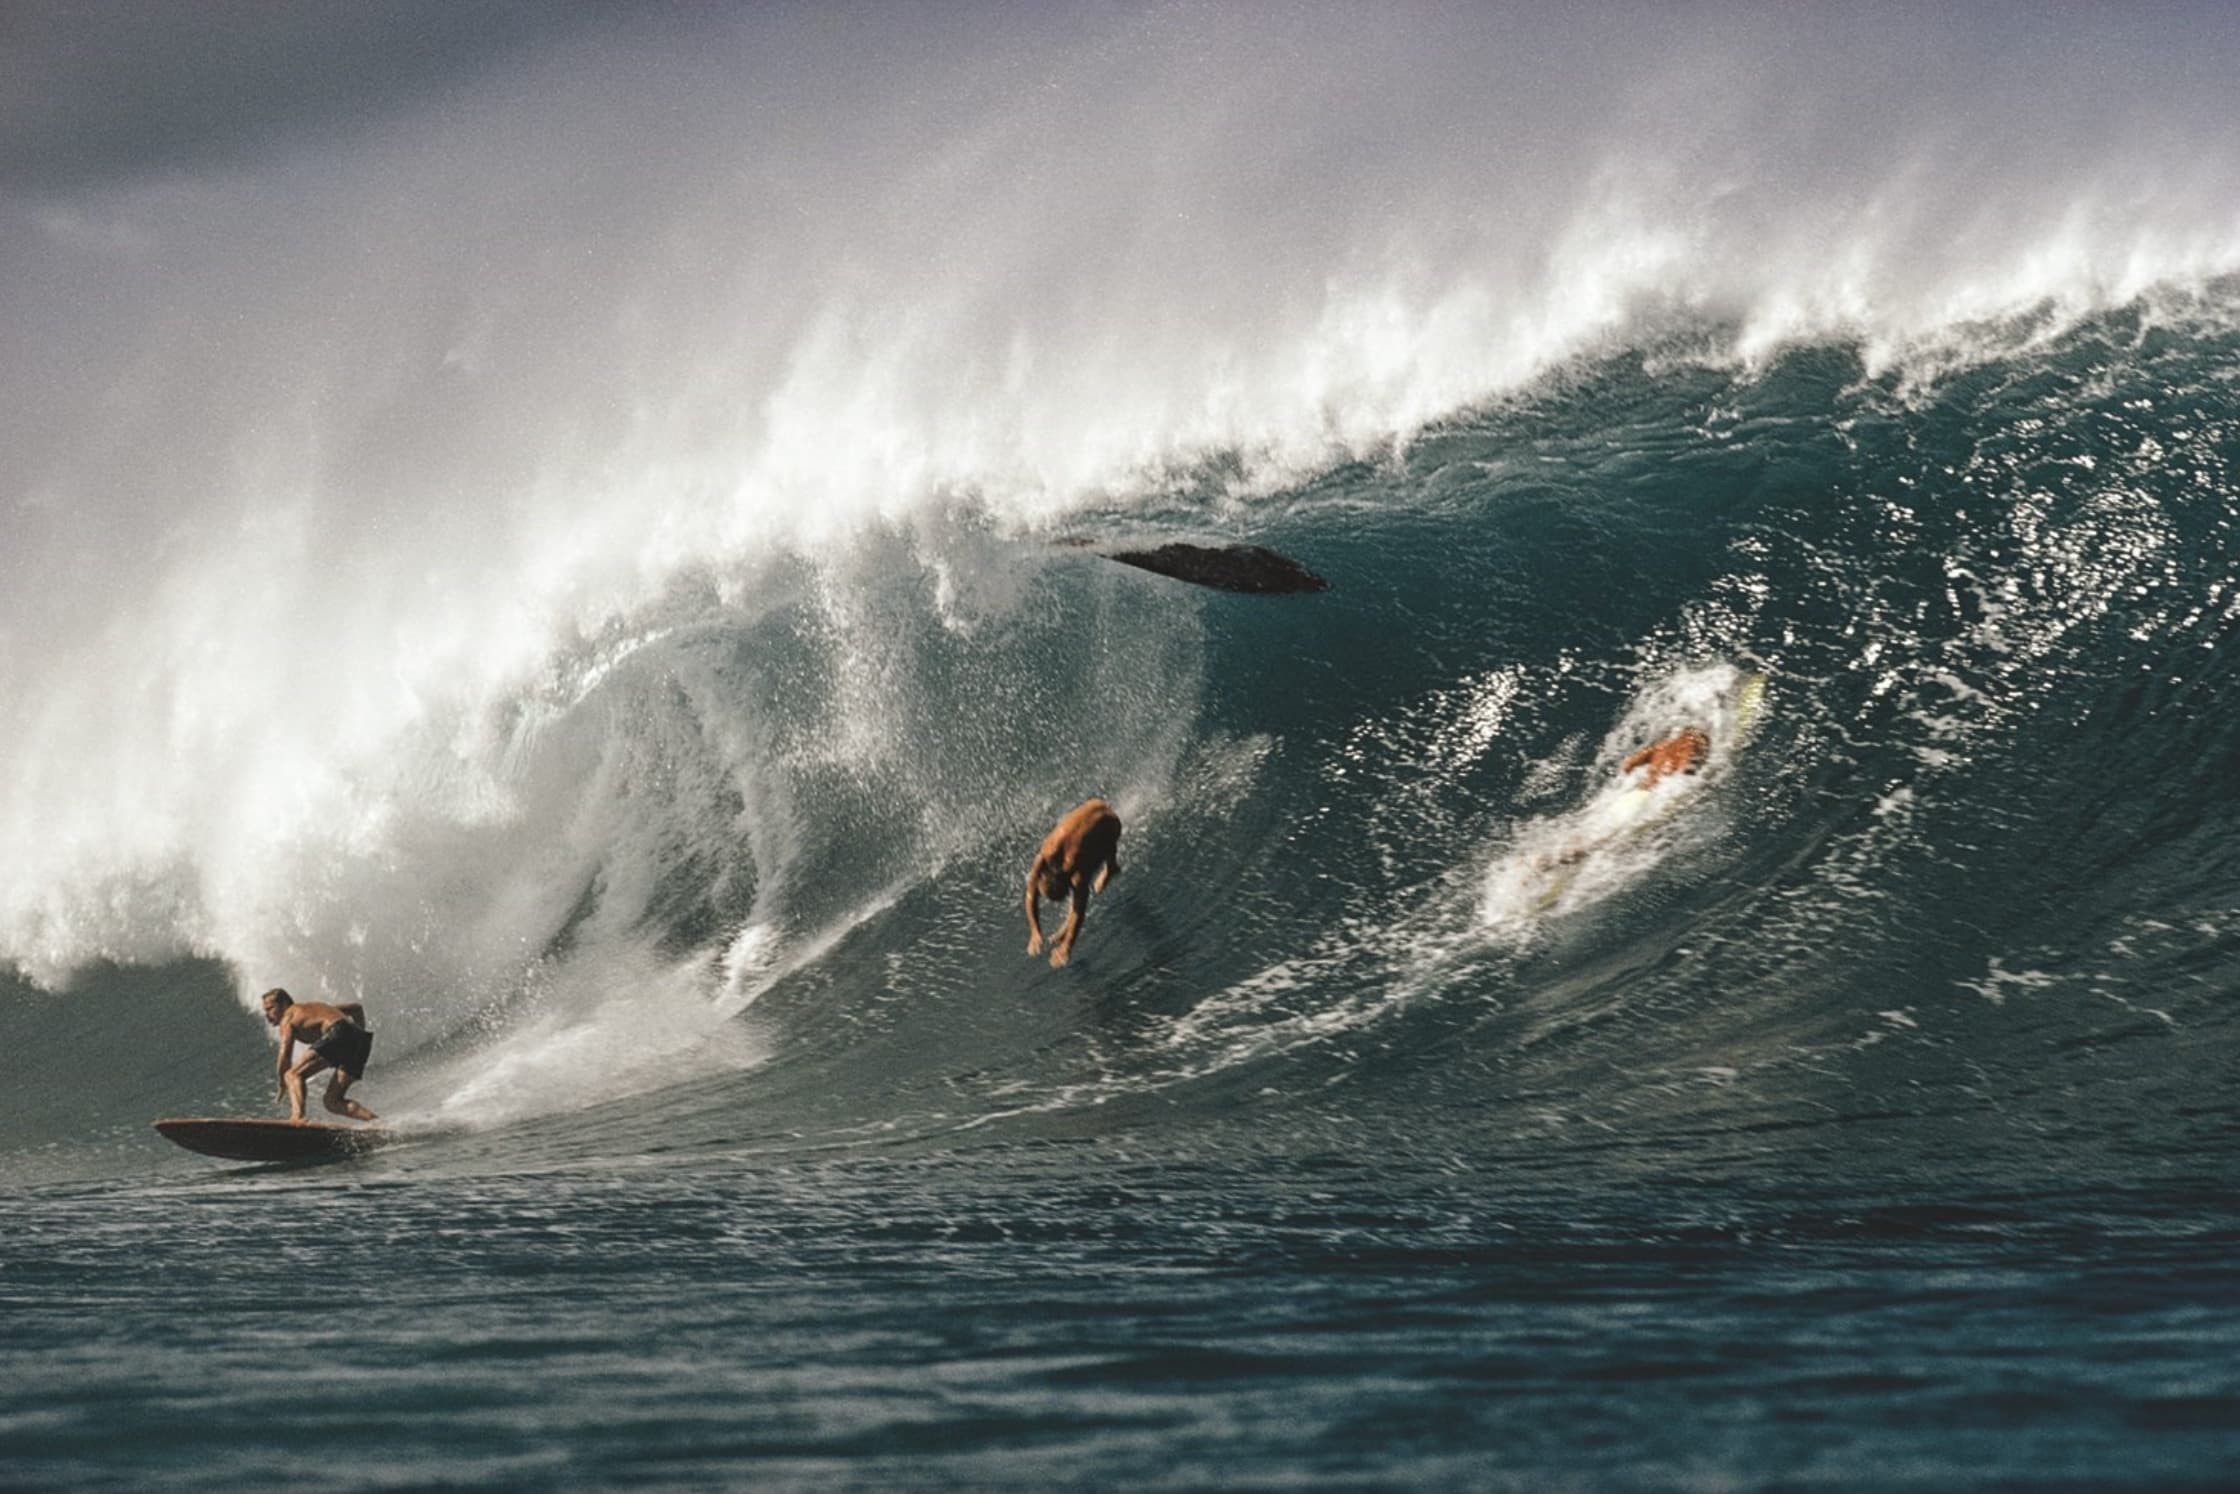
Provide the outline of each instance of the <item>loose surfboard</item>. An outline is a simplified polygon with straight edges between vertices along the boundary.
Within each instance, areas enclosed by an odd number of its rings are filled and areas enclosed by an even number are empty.
[[[1256,595],[1288,595],[1328,590],[1328,581],[1292,558],[1258,545],[1205,545],[1171,541],[1149,549],[1096,550],[1107,559],[1188,583],[1220,591]],[[1095,549],[1095,541],[1076,537],[1057,540],[1061,547]]]
[[[177,1118],[154,1121],[155,1130],[174,1143],[195,1153],[232,1160],[261,1162],[337,1160],[361,1154],[386,1141],[388,1133],[378,1128],[269,1119]]]

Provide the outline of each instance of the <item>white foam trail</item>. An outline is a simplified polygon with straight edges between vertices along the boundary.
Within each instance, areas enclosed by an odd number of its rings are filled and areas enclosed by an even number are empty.
[[[1669,670],[1645,680],[1601,744],[1587,775],[1594,787],[1578,805],[1526,822],[1483,872],[1478,919],[1484,934],[1502,944],[1523,947],[1538,938],[1548,920],[1590,906],[1634,883],[1668,856],[1701,809],[1690,802],[1714,788],[1733,771],[1740,733],[1733,706],[1742,671],[1731,662],[1717,661]],[[1688,724],[1700,725],[1713,743],[1700,774],[1669,777],[1650,791],[1658,798],[1647,811],[1619,804],[1638,780],[1617,770],[1624,757]]]
[[[563,967],[562,989],[541,991],[534,1006],[493,1025],[467,1053],[418,1064],[401,1079],[379,1076],[385,1122],[408,1131],[494,1128],[557,1112],[571,1112],[643,1091],[750,1070],[766,1061],[767,1051],[757,1035],[743,1024],[722,1020],[706,1000],[704,974],[689,962],[682,966],[621,945]]]

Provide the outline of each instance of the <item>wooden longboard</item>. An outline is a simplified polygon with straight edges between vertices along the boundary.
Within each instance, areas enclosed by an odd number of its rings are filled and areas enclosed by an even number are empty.
[[[385,1142],[389,1133],[378,1128],[269,1119],[179,1118],[154,1121],[156,1131],[184,1149],[210,1156],[241,1161],[299,1161],[334,1160],[359,1155]]]

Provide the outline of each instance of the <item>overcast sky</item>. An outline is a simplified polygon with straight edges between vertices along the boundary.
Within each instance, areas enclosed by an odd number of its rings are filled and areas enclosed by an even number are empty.
[[[517,52],[597,25],[648,24],[652,8],[624,0],[199,0],[11,0],[0,12],[0,187],[62,189],[121,172],[186,168],[218,163],[276,140],[340,129],[477,77]]]

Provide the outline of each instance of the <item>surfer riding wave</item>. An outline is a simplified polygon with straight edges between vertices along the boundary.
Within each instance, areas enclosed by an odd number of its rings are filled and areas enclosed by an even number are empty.
[[[278,1073],[282,1093],[290,1105],[292,1122],[306,1122],[305,1081],[323,1069],[334,1070],[321,1103],[328,1112],[362,1121],[374,1121],[377,1115],[347,1095],[349,1086],[361,1077],[370,1054],[372,1034],[364,1025],[364,1007],[355,1003],[338,1006],[315,1002],[298,1002],[283,988],[273,988],[260,997],[267,1022],[277,1029],[280,1040]],[[309,1051],[291,1066],[296,1042],[303,1041]]]

